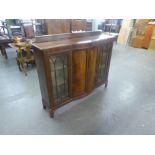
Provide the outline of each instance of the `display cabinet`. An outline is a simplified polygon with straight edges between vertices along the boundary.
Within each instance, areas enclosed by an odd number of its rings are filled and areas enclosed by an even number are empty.
[[[50,116],[53,117],[55,110],[64,105],[74,100],[85,96],[92,92],[95,88],[103,84],[107,87],[108,79],[108,73],[110,64],[113,42],[113,37],[111,36],[105,35],[100,32],[84,32],[80,33],[70,33],[53,35],[49,35],[38,37],[37,36],[33,45],[37,69],[39,80],[42,97],[42,102],[44,108],[49,110]]]

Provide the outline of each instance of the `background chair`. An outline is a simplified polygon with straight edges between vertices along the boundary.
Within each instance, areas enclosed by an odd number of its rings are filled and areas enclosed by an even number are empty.
[[[27,75],[27,72],[26,71],[29,65],[29,64],[34,65],[35,63],[33,52],[32,48],[31,50],[31,46],[30,44],[26,44],[24,45],[19,47],[17,51],[17,57],[16,59],[18,67],[20,71],[24,71],[25,75]]]

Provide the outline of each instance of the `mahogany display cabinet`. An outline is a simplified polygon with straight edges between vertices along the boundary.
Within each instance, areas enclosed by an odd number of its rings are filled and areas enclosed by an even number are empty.
[[[103,84],[107,87],[108,79],[108,75],[110,63],[113,44],[113,36],[105,35],[100,32],[96,31],[97,32],[91,32],[69,33],[53,35],[48,35],[36,37],[32,45],[33,46],[39,80],[43,106],[44,109],[48,109],[51,117],[53,117],[55,110],[64,105],[74,100],[85,96],[91,93],[94,89]]]

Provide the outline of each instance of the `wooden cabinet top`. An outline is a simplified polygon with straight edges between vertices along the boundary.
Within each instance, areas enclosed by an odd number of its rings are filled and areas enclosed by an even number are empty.
[[[69,33],[53,35],[48,35],[37,37],[36,36],[35,40],[32,45],[33,45],[33,47],[38,49],[39,50],[46,50],[44,51],[51,49],[66,47],[77,47],[81,46],[82,47],[88,45],[92,45],[94,43],[100,42],[100,41],[112,39],[114,37],[107,35],[100,33],[102,32],[95,31],[97,32],[87,32],[73,33]]]

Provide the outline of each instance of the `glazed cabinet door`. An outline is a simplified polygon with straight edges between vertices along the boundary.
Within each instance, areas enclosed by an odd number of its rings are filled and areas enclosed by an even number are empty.
[[[97,60],[96,62],[97,56],[97,47],[92,47],[94,48],[87,49],[87,92],[88,92],[92,91],[95,87],[96,70],[96,66]]]
[[[72,93],[73,97],[78,97],[84,94],[85,94],[86,82],[86,50],[77,50],[72,52]]]
[[[51,71],[52,89],[52,94],[54,102],[54,106],[56,106],[56,107],[62,104],[66,101],[69,100],[70,96],[70,87],[69,83],[70,77],[70,70],[69,72],[70,64],[70,53],[65,53],[67,54],[51,55],[49,58],[50,65]]]
[[[110,52],[109,49],[110,51],[109,46],[109,44],[105,44],[105,42],[103,45],[98,47],[97,54],[97,58],[96,73],[96,85],[98,86],[104,83],[104,81],[105,83],[107,79],[106,78],[107,76],[108,64]]]

